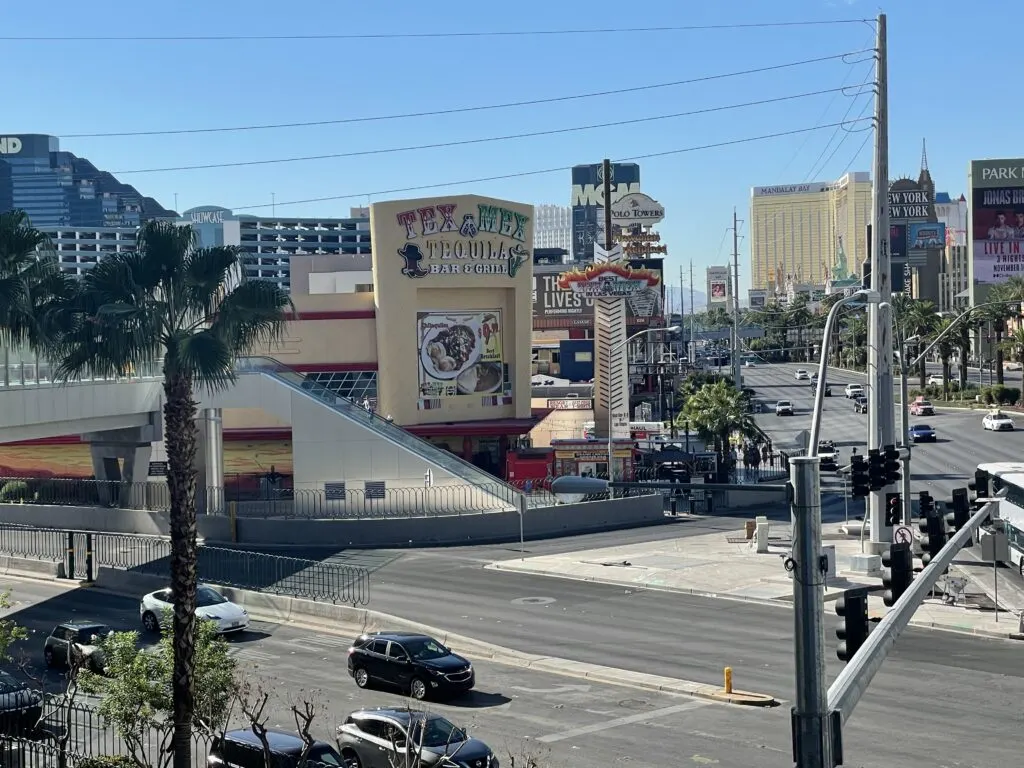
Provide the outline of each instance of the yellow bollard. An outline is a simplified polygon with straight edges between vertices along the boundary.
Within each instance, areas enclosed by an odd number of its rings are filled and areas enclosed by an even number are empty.
[[[724,667],[724,692],[730,695],[733,691],[733,672],[731,667]]]

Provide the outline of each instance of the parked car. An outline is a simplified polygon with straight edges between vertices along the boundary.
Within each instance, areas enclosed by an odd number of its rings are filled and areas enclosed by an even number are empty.
[[[43,698],[41,693],[33,689],[7,672],[0,670],[0,734],[12,736],[30,735],[42,716],[43,706]]]
[[[910,415],[918,416],[933,415],[935,414],[935,410],[933,404],[929,401],[919,396],[909,407],[909,411]]]
[[[867,414],[869,406],[867,398],[862,395],[854,398],[854,412],[860,414]]]
[[[777,401],[775,409],[776,416],[790,416],[794,415],[793,406],[790,401]]]
[[[853,399],[864,395],[864,389],[863,385],[851,383],[845,386],[845,395],[847,399]]]
[[[983,417],[982,425],[985,430],[998,431],[1014,431],[1014,422],[1010,417],[1000,411],[992,411]]]
[[[941,375],[936,374],[932,374],[928,376],[927,383],[928,386],[941,386],[943,383],[943,379]]]
[[[809,374],[807,370],[803,369],[798,369],[795,373],[795,380],[809,380]]]
[[[476,683],[472,663],[429,636],[417,633],[384,631],[363,634],[354,641],[348,652],[348,672],[361,689],[376,683],[402,690],[415,699],[454,696],[471,690]]]
[[[926,424],[915,424],[909,428],[909,436],[913,443],[924,442],[935,442],[937,438],[935,430]]]
[[[1007,371],[1020,371],[1024,370],[1024,363],[1016,361],[1008,361],[1004,363],[1003,368]]]
[[[829,440],[823,440],[818,442],[817,451],[817,455],[819,458],[819,463],[820,469],[829,471],[838,469],[838,461],[839,457],[838,452],[833,441]]]
[[[265,768],[266,763],[263,744],[251,728],[227,731],[221,740],[214,741],[207,759],[207,768]],[[296,768],[306,745],[303,738],[296,733],[275,729],[268,729],[266,733],[267,742],[275,768]],[[307,755],[307,764],[317,766],[349,766],[329,742],[315,740]],[[361,764],[367,768],[379,764],[367,761]]]
[[[244,608],[235,604],[208,585],[200,584],[197,589],[197,617],[215,623],[219,633],[224,634],[244,631],[250,626],[250,619]],[[156,633],[160,631],[166,615],[173,610],[172,591],[169,587],[146,595],[142,598],[139,609],[141,621],[147,632]]]
[[[101,644],[112,632],[111,628],[104,624],[89,620],[72,620],[56,625],[44,642],[43,654],[46,667],[70,666],[73,661],[78,660],[91,671],[101,674],[105,666]]]
[[[426,768],[433,766],[465,766],[469,768],[499,768],[499,761],[487,744],[474,738],[439,714],[396,708],[370,708],[351,713],[337,730],[337,743],[344,765],[368,768],[414,765]]]

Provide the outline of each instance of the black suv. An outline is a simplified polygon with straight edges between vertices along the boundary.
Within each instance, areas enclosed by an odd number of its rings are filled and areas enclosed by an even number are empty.
[[[207,767],[212,768],[265,768],[266,763],[261,741],[251,729],[240,729],[226,732],[222,739],[216,742],[207,759]],[[268,728],[266,736],[275,768],[296,768],[306,743],[297,733]],[[347,765],[331,744],[317,739],[307,755],[307,766],[343,766]]]
[[[499,768],[499,761],[485,742],[469,737],[465,732],[440,715],[399,708],[373,708],[353,712],[337,730],[337,744],[346,765],[374,768],[388,766],[456,766],[467,768]]]
[[[0,734],[15,736],[26,736],[32,732],[42,717],[43,709],[43,699],[42,695],[8,673],[0,669]]]
[[[436,696],[441,697],[458,695],[472,689],[476,683],[472,664],[429,636],[415,633],[387,631],[363,634],[354,641],[348,652],[348,672],[360,688],[365,688],[376,682],[400,689],[418,700]]]

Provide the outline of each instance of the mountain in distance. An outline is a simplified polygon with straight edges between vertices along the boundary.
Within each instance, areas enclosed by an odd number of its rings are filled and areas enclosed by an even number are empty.
[[[668,310],[674,312],[679,312],[680,302],[680,287],[666,286],[665,295],[665,303]],[[696,313],[702,312],[706,309],[707,303],[707,297],[705,293],[698,290],[693,290],[693,298]],[[682,288],[683,307],[687,315],[691,312],[691,296],[689,288]]]

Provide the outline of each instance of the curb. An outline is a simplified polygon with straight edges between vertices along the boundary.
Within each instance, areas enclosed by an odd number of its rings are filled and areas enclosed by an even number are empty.
[[[776,706],[780,703],[773,695],[735,691],[730,694],[714,686],[699,682],[642,673],[554,657],[526,653],[378,612],[364,609],[350,609],[355,617],[362,617],[362,621],[328,620],[316,621],[316,615],[301,616],[301,604],[313,602],[233,589],[223,589],[230,599],[243,605],[253,618],[270,623],[308,628],[331,635],[348,637],[383,627],[423,633],[436,638],[445,644],[494,663],[607,684],[705,699],[727,704],[760,707]],[[119,587],[115,584],[93,584],[92,589],[132,599],[140,597],[138,591]],[[266,611],[256,605],[246,606],[247,598],[260,597],[252,603],[266,602]]]

